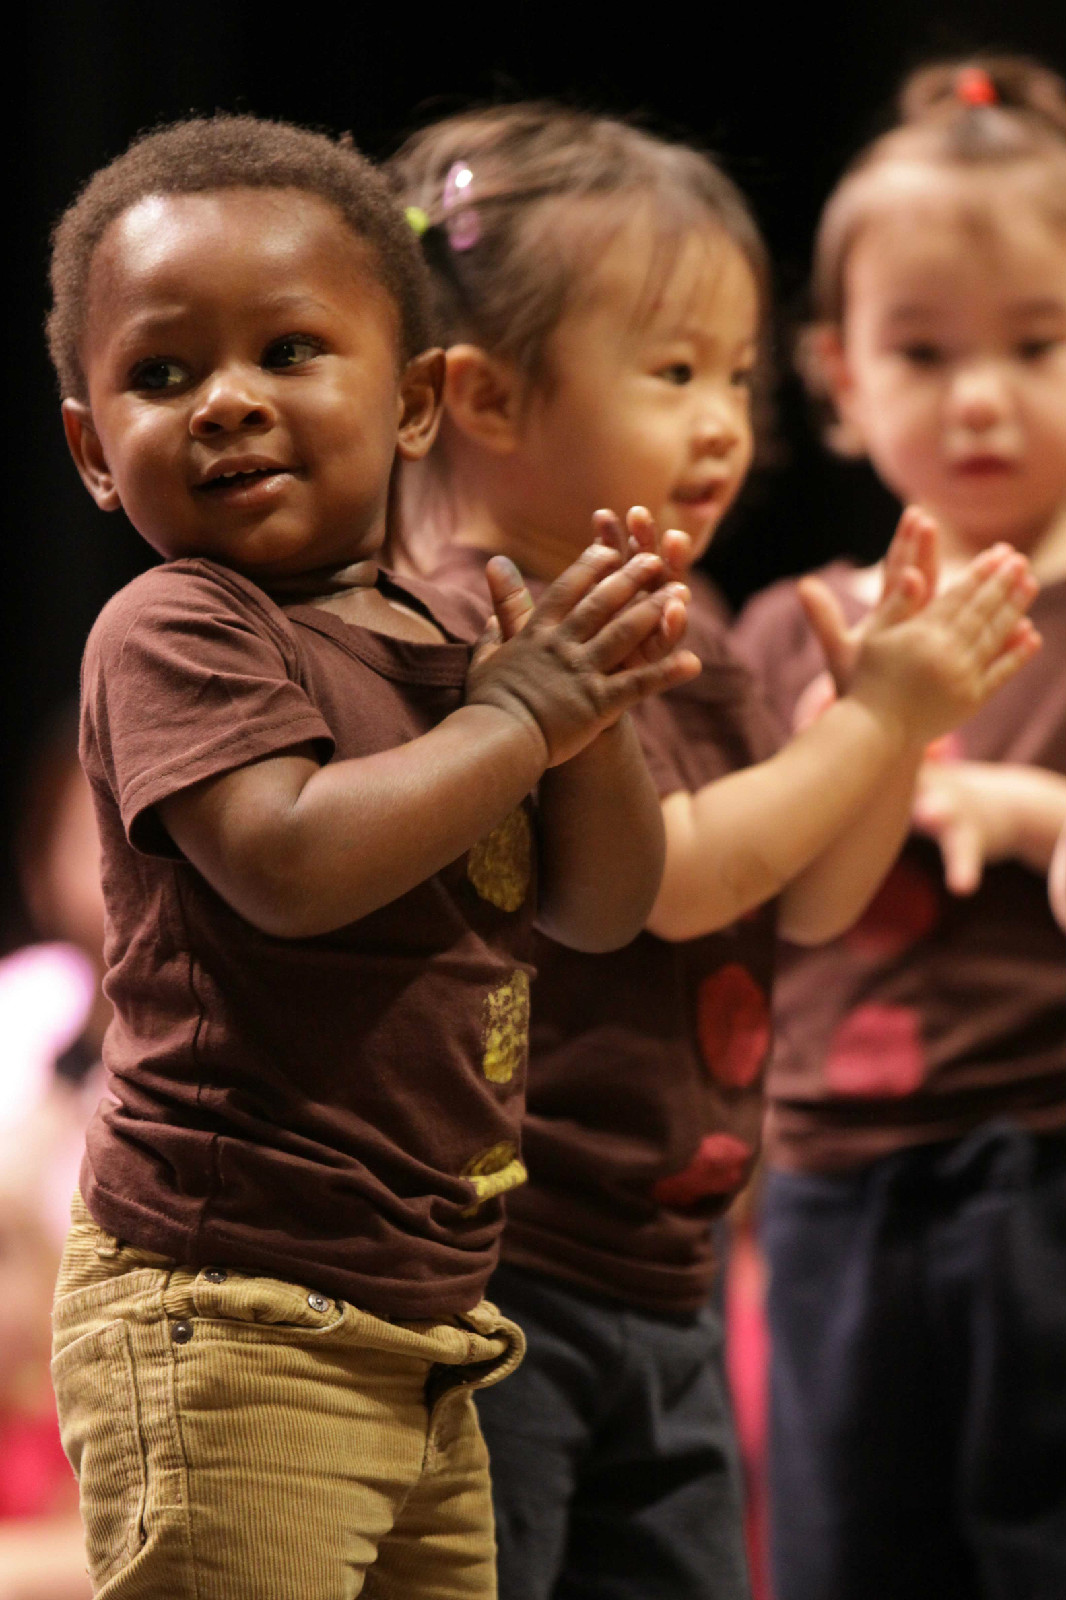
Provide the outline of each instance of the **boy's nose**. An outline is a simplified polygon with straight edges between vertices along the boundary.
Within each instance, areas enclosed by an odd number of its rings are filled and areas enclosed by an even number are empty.
[[[196,437],[208,437],[223,432],[250,432],[262,431],[272,426],[276,420],[274,407],[262,394],[255,392],[254,386],[236,377],[217,377],[205,390],[195,406],[189,422],[190,432]]]

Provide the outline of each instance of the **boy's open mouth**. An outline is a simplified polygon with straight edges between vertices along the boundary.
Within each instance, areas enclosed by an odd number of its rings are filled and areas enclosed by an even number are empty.
[[[220,474],[197,486],[202,492],[211,493],[232,489],[244,488],[263,481],[268,478],[285,474],[287,469],[274,466],[237,471]]]

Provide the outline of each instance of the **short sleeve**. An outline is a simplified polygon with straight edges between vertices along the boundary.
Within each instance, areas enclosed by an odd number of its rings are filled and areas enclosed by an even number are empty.
[[[174,855],[175,849],[153,813],[160,801],[192,785],[305,742],[314,742],[323,761],[333,753],[333,741],[329,727],[301,684],[296,646],[284,614],[252,584],[210,562],[191,561],[166,564],[139,577],[108,604],[91,632],[83,665],[81,750],[89,781],[109,788],[130,843],[147,854]]]
[[[794,580],[784,580],[758,594],[745,606],[731,632],[730,645],[752,672],[777,722],[783,742],[791,732],[796,701],[813,677],[824,669],[824,660],[808,624]]]

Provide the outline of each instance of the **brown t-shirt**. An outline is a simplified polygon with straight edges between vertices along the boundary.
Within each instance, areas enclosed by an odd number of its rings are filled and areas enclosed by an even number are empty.
[[[96,799],[108,916],[107,990],[116,1012],[103,1049],[115,1103],[105,1102],[90,1128],[81,1188],[92,1214],[109,1232],[195,1267],[212,1263],[294,1279],[379,1314],[418,1318],[446,1316],[476,1303],[496,1259],[502,1192],[525,1176],[516,1150],[525,1074],[529,968],[525,961],[534,906],[532,833],[528,809],[517,810],[470,852],[392,903],[337,931],[303,940],[261,934],[219,897],[169,840],[155,809],[164,798],[202,780],[311,740],[323,762],[375,753],[418,737],[462,704],[470,650],[484,614],[465,600],[382,578],[381,588],[430,613],[447,636],[444,643],[413,643],[350,625],[321,607],[277,605],[250,581],[211,561],[182,559],[140,576],[108,604],[91,632],[83,669],[82,757]]]
[[[749,1177],[760,1138],[762,1071],[769,1049],[775,909],[767,905],[724,931],[682,943],[667,943],[645,932],[622,951],[601,955],[576,954],[539,935],[536,946],[527,1113],[522,1130],[529,1183],[508,1197],[503,1253],[506,1260],[666,1314],[691,1312],[705,1302],[714,1271],[712,1226]],[[770,755],[778,746],[777,730],[744,667],[729,653],[718,597],[696,574],[686,645],[702,657],[704,672],[691,683],[642,705],[632,714],[659,794],[689,791]],[[481,592],[485,557],[471,550],[450,552],[433,577]]]
[[[779,1039],[768,1081],[771,1106],[767,1137],[771,1160],[788,1168],[825,1172],[862,1164],[907,1145],[959,1137],[991,1118],[1007,1118],[1039,1131],[1066,1127],[1066,939],[1050,915],[1045,877],[1013,861],[990,865],[975,895],[957,898],[946,890],[939,851],[934,842],[914,834],[868,910],[848,934],[818,949],[788,952],[780,964],[774,1004]],[[1043,651],[955,735],[940,744],[941,755],[1029,764],[1066,772],[1066,580],[1044,588],[1031,611],[1044,639]],[[751,602],[737,625],[733,640],[754,668],[776,713],[788,724],[801,695],[823,667],[791,581],[775,586]],[[867,609],[848,585],[851,569],[838,563],[823,573],[853,621]]]

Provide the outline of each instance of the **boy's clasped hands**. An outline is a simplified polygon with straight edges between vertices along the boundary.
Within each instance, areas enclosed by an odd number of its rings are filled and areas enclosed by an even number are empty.
[[[492,705],[519,717],[545,745],[548,768],[572,758],[639,700],[689,681],[700,672],[699,657],[681,647],[686,623],[687,587],[671,575],[675,564],[668,554],[685,535],[672,530],[660,540],[652,517],[640,506],[627,513],[625,528],[612,512],[598,512],[593,520],[598,539],[534,601],[517,568],[507,557],[496,556],[488,563],[487,576],[495,614],[475,655],[468,680],[467,703]]]

